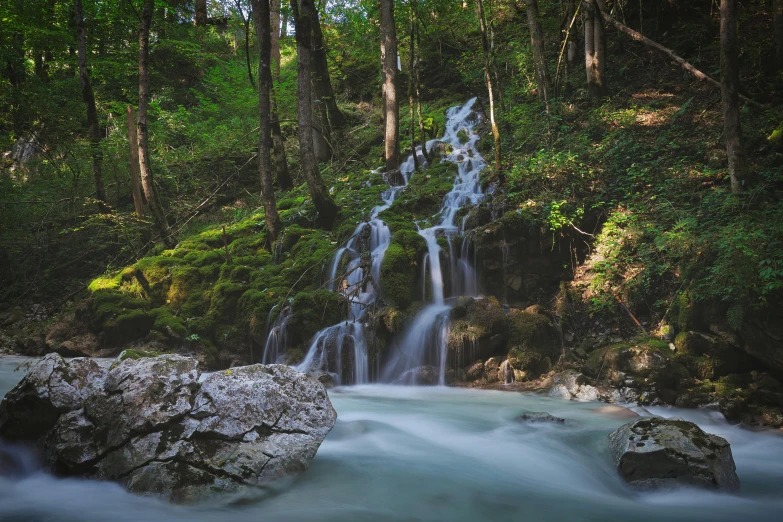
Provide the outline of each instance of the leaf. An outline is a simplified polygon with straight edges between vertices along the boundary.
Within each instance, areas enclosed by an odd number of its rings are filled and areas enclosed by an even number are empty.
[[[742,326],[744,315],[744,309],[743,305],[739,304],[735,304],[728,309],[727,314],[727,319],[729,326],[735,330],[739,330]]]

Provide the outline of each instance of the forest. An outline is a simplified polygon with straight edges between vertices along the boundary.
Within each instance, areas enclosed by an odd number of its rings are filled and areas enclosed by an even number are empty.
[[[119,483],[132,492],[184,502],[250,485],[259,491],[241,498],[261,511],[231,511],[239,518],[336,520],[617,519],[737,520],[744,500],[757,503],[759,520],[779,514],[783,416],[783,0],[51,0],[8,0],[0,4],[0,392],[0,478],[11,496],[0,520],[46,520],[58,514],[57,495],[68,496],[65,481],[35,519],[23,501],[24,481],[3,469],[28,469],[17,442],[36,447],[48,481],[83,476]],[[134,496],[106,489],[107,498],[65,513],[74,520],[124,520],[133,513]],[[684,485],[731,492],[716,504],[705,491],[689,497],[643,497]],[[148,520],[195,516],[164,504],[142,504]],[[361,480],[368,454],[383,458],[368,466],[373,479]],[[556,500],[528,512],[523,499]],[[400,488],[394,505],[384,504],[387,488]],[[309,467],[293,486],[276,485]],[[476,465],[476,484],[464,469]]]

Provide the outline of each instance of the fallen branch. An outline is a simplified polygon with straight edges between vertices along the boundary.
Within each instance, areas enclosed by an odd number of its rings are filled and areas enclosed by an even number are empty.
[[[599,9],[600,13],[606,21],[612,24],[618,29],[632,37],[635,40],[640,42],[661,52],[694,76],[699,80],[706,81],[721,89],[721,84],[717,81],[701,71],[685,60],[677,55],[671,50],[652,40],[646,37],[640,33],[626,26],[615,19],[607,13]],[[763,105],[740,93],[740,97],[749,103],[759,107],[763,107]],[[583,1],[582,4],[589,12],[595,13],[594,8],[588,3]]]

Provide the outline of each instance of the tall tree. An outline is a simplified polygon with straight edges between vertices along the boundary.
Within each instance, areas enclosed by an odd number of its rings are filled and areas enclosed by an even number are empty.
[[[331,128],[340,128],[344,123],[344,116],[337,105],[333,90],[329,73],[326,50],[317,9],[313,9],[313,16],[312,24],[313,34],[313,79],[316,95],[325,106],[325,110],[328,118],[328,123]]]
[[[380,0],[380,27],[381,53],[385,118],[385,162],[387,171],[399,168],[400,162],[399,131],[399,103],[396,89],[398,65],[397,60],[397,41],[394,17],[394,0]]]
[[[538,18],[538,9],[537,0],[525,0],[529,28],[536,72],[536,81],[539,99],[548,103],[549,95],[549,78],[545,56],[543,30]]]
[[[99,210],[103,212],[108,212],[108,208],[102,175],[102,164],[101,133],[95,99],[87,66],[86,36],[85,31],[82,0],[74,0],[74,12],[76,24],[78,48],[79,80],[83,99],[86,106],[87,123],[90,137],[92,162],[94,181]]]
[[[492,129],[494,141],[494,151],[495,169],[496,173],[502,180],[501,163],[501,146],[499,130],[495,119],[493,87],[492,82],[490,55],[490,48],[487,33],[487,24],[482,0],[477,0],[478,14],[481,36],[484,64],[485,82],[487,86],[490,110],[490,121]]]
[[[139,218],[144,218],[144,205],[141,190],[139,156],[137,137],[136,114],[132,106],[127,106],[127,117],[130,159],[131,182],[132,194],[136,213]]]
[[[414,169],[418,171],[418,156],[416,153],[416,129],[414,111],[415,94],[416,90],[415,82],[416,78],[415,69],[415,42],[416,14],[414,10],[414,4],[411,0],[409,3],[409,52],[408,75],[409,116],[410,122],[410,134],[411,148],[414,165]]]
[[[274,161],[277,183],[281,189],[288,190],[294,186],[289,173],[284,141],[280,125],[275,93],[275,82],[279,87],[281,66],[280,31],[282,0],[271,0],[271,52],[273,83],[271,101],[271,130],[274,155]]]
[[[195,11],[194,22],[196,26],[205,26],[207,23],[207,0],[195,0]]]
[[[294,18],[298,60],[297,71],[298,127],[300,150],[300,163],[309,191],[319,215],[321,226],[330,229],[339,209],[331,198],[321,177],[314,157],[313,142],[311,90],[312,20],[313,0],[290,0]]]
[[[592,97],[601,97],[607,95],[607,86],[605,68],[605,31],[601,9],[605,8],[604,0],[586,0],[586,4],[591,8],[585,11],[584,19],[585,37],[585,61],[588,91]]]
[[[776,66],[778,70],[783,70],[783,0],[774,0],[773,5],[773,20],[774,30]]]
[[[567,39],[565,53],[566,51],[566,64],[567,68],[566,73],[567,74],[569,68],[575,66],[577,61],[577,46],[576,39],[571,31],[571,26],[573,19],[576,15],[576,8],[575,4],[576,0],[567,0],[566,7],[566,13],[564,27],[564,34]]]
[[[137,118],[137,134],[141,183],[147,202],[163,241],[168,246],[173,246],[174,240],[169,229],[154,181],[153,174],[151,169],[148,140],[147,113],[149,101],[149,37],[154,5],[154,0],[144,0],[140,21],[139,38],[139,104]]]
[[[271,62],[271,39],[270,0],[252,0],[252,8],[257,37],[257,41],[259,52],[258,86],[259,130],[258,162],[262,193],[262,201],[265,212],[265,220],[270,245],[275,242],[281,229],[281,224],[276,205],[272,176],[271,151],[271,99],[272,85]]]
[[[741,181],[744,176],[744,159],[741,146],[741,133],[739,103],[739,93],[738,43],[736,36],[736,0],[721,0],[720,8],[721,76],[721,85],[724,126],[724,135],[726,142],[731,186],[732,192],[739,192],[741,188]]]

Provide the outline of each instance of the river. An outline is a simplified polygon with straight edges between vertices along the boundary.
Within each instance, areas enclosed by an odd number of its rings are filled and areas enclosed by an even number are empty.
[[[607,434],[626,421],[600,403],[581,403],[512,392],[374,385],[330,389],[330,397],[339,415],[337,424],[323,443],[309,470],[268,494],[264,500],[226,498],[197,505],[179,506],[125,492],[119,485],[74,479],[59,479],[34,469],[22,477],[0,479],[0,518],[3,522],[212,521],[429,521],[640,521],[734,521],[749,517],[754,521],[780,521],[783,505],[783,437],[768,433],[754,433],[727,424],[720,414],[704,410],[653,409],[654,414],[684,418],[730,440],[743,490],[738,496],[691,490],[668,493],[638,493],[624,486],[610,463],[606,443]],[[0,357],[0,394],[6,393],[25,373],[12,371],[24,358]],[[564,425],[518,423],[515,418],[525,411],[545,411],[568,420]]]

